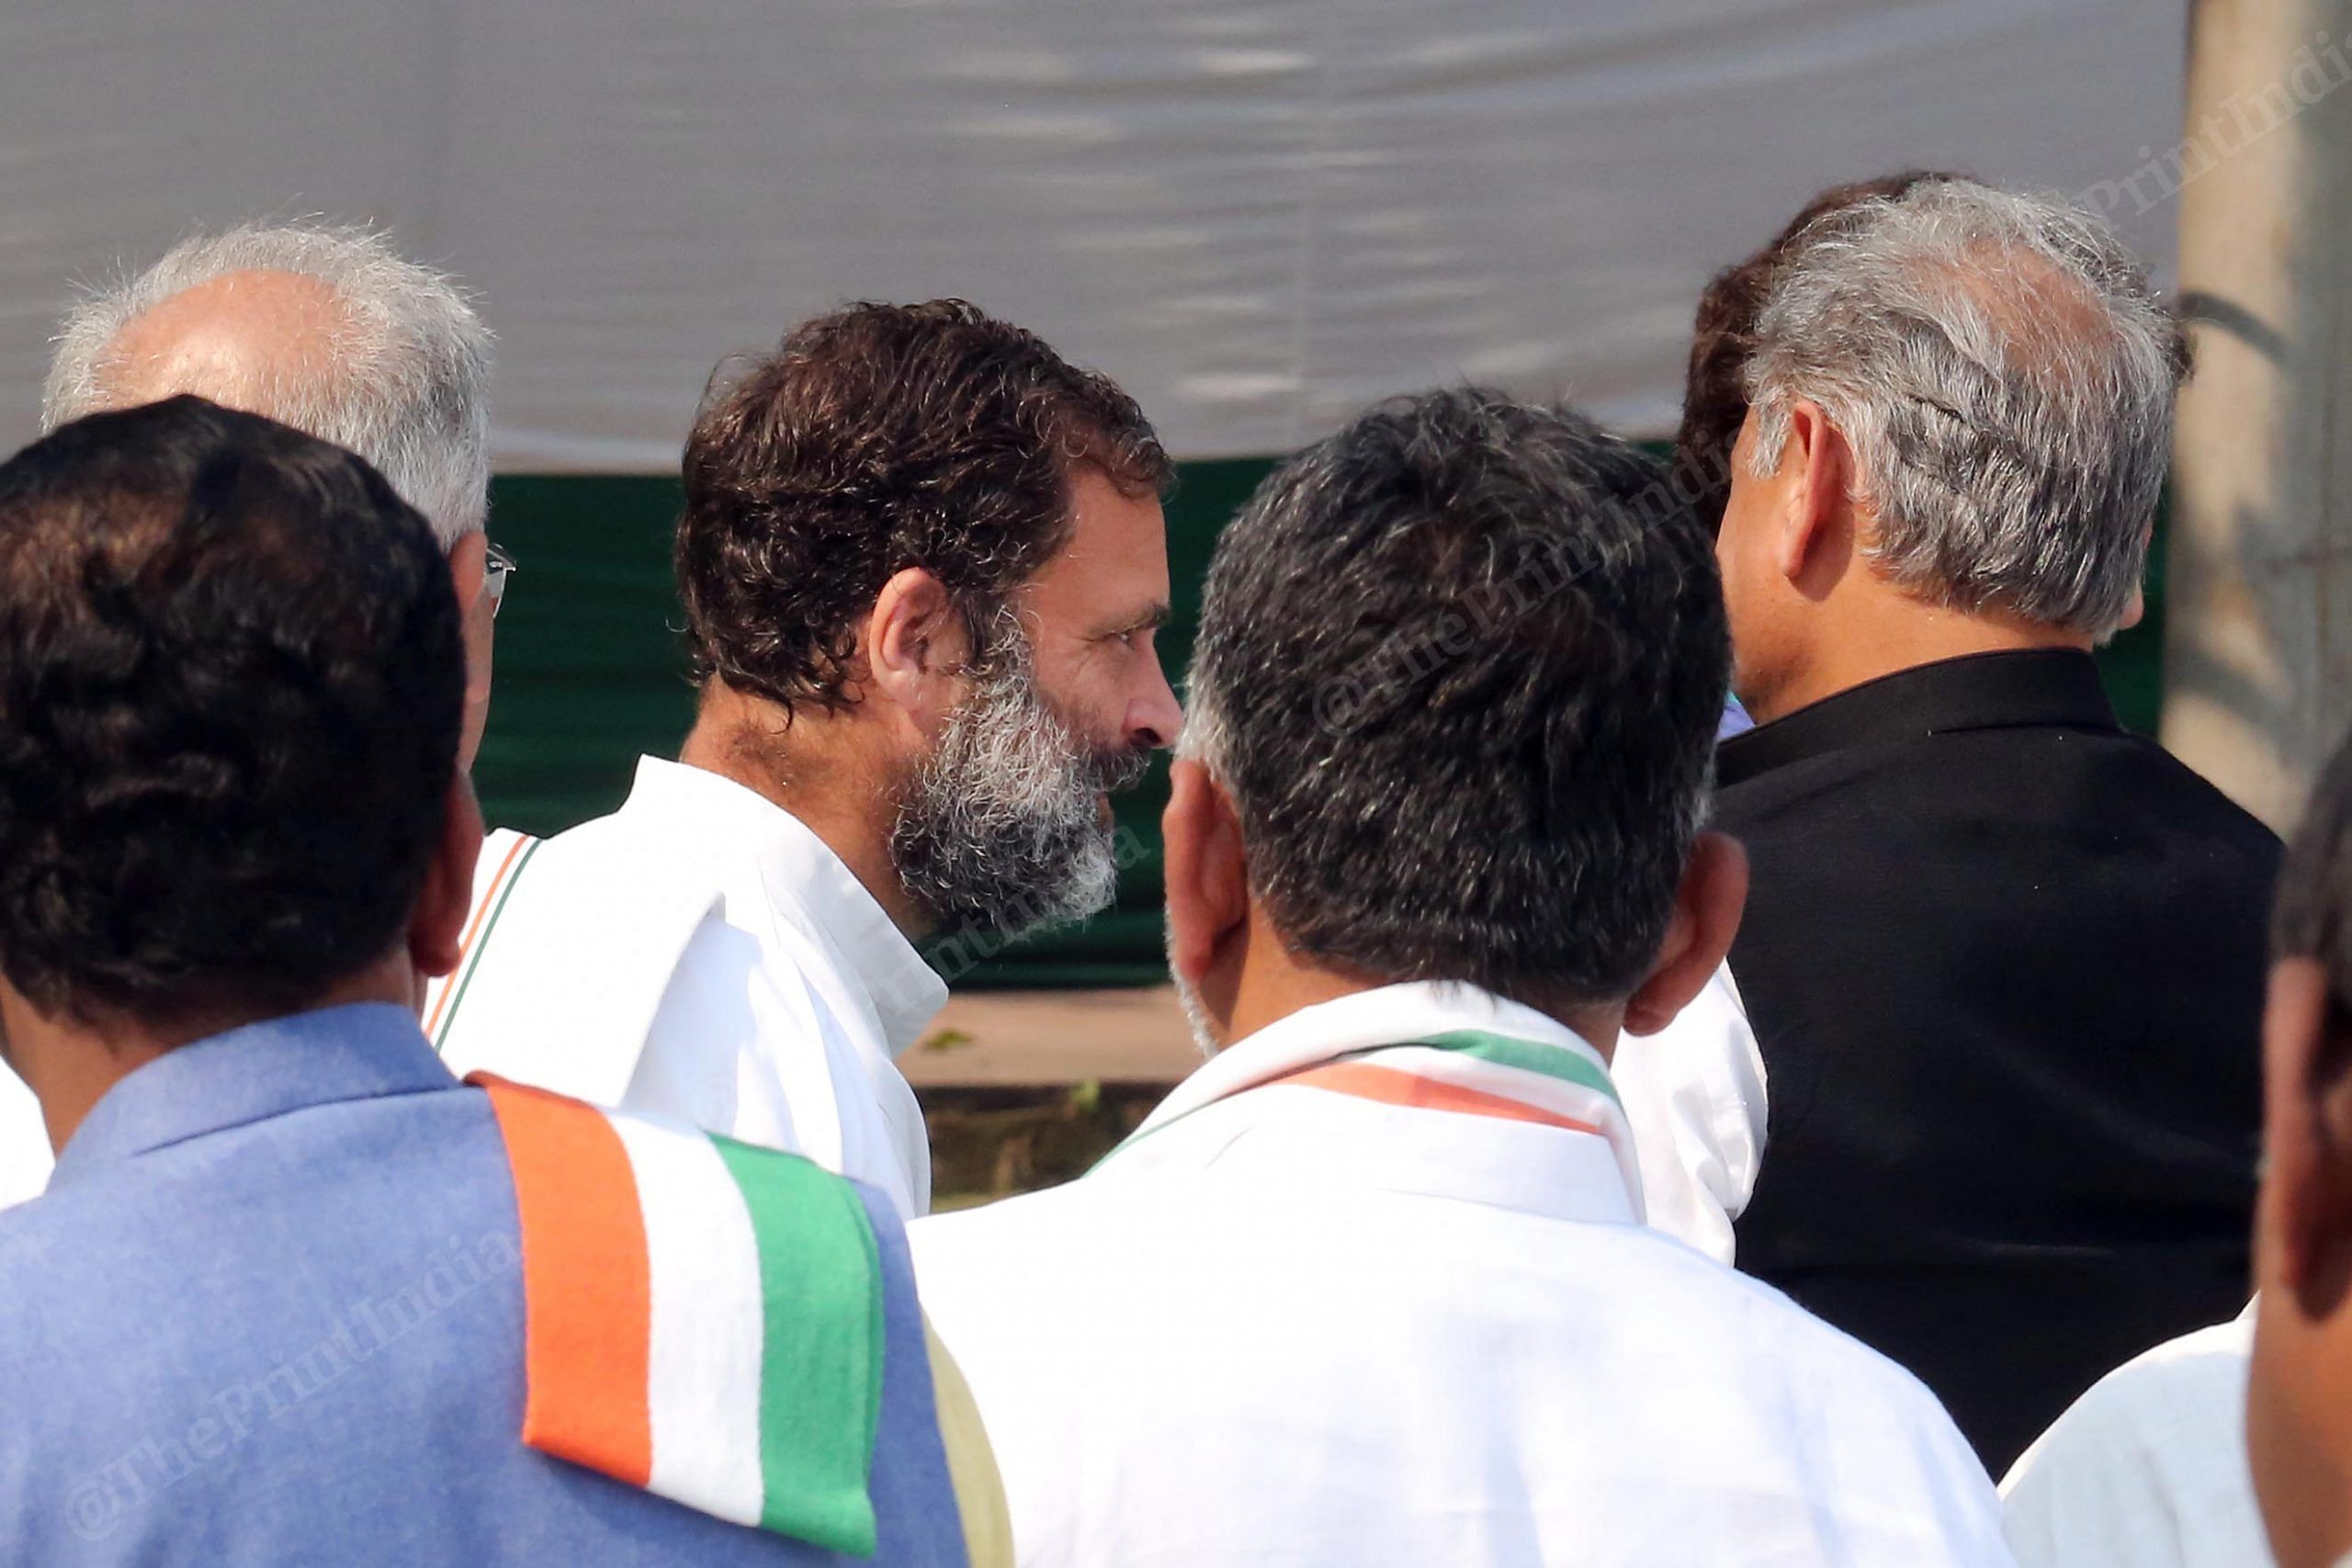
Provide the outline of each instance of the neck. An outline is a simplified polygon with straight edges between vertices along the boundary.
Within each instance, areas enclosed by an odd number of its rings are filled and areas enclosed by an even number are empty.
[[[1203,987],[1204,996],[1214,988],[1229,997],[1222,1021],[1221,1038],[1230,1045],[1304,1009],[1396,983],[1378,977],[1307,963],[1290,952],[1253,908],[1246,932],[1237,933],[1238,955],[1228,985],[1216,987],[1214,976]],[[1607,1062],[1611,1060],[1623,1022],[1623,1009],[1563,1003],[1540,998],[1513,998],[1574,1032]]]
[[[1990,652],[2064,649],[2090,651],[2089,637],[2063,628],[1993,613],[1966,614],[1930,606],[1889,588],[1900,602],[1873,604],[1840,618],[1844,624],[1824,628],[1806,659],[1783,680],[1758,692],[1747,705],[1757,723],[1763,724],[1883,676],[1947,660]]]
[[[695,722],[679,753],[679,761],[738,783],[790,813],[837,855],[910,941],[927,934],[931,923],[907,894],[889,854],[893,793],[889,773],[872,757],[870,740],[854,707],[842,715],[811,711],[788,714],[771,702],[741,693],[714,678],[703,691]]]
[[[14,987],[0,981],[0,1032],[4,1032],[9,1062],[39,1100],[52,1149],[61,1152],[97,1102],[121,1080],[167,1053],[200,1040],[285,1015],[285,1010],[213,1010],[164,1025],[106,1012],[86,1021],[62,1014],[53,1018],[40,1013]],[[414,966],[405,946],[293,1010],[311,1011],[357,1003],[384,1001],[413,1010],[415,992]]]

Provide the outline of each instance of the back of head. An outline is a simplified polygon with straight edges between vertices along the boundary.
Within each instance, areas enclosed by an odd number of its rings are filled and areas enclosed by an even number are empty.
[[[2284,1568],[2333,1563],[2352,1550],[2352,740],[2346,741],[2324,768],[2280,870],[2273,917],[2274,969],[2264,1026],[2266,1090],[2263,1185],[2256,1225],[2256,1314],[2246,1429],[2248,1456],[2274,1553]]]
[[[487,391],[492,339],[465,296],[447,276],[401,258],[382,236],[360,228],[257,224],[185,240],[145,271],[89,294],[61,325],[45,392],[44,428],[94,412],[187,392],[261,414],[360,454],[427,518],[445,548],[485,524],[489,474]]]
[[[68,423],[0,466],[0,970],[45,1015],[168,1026],[298,1010],[393,948],[422,887],[454,774],[464,670],[456,608],[431,531],[375,472],[346,452],[265,419],[181,398]]]
[[[1290,949],[1307,962],[1382,981],[1464,980],[1535,1005],[1622,1000],[1656,957],[1699,826],[1728,669],[1728,634],[1707,537],[1655,461],[1574,413],[1466,388],[1388,402],[1279,468],[1221,538],[1206,587],[1183,745],[1230,793],[1241,823],[1251,894]]]
[[[1876,518],[1870,551],[1885,578],[1925,602],[1966,613],[1991,611],[2102,641],[2128,618],[2168,462],[2173,394],[2187,365],[2177,323],[2153,293],[2144,272],[2101,220],[2053,200],[2004,193],[1964,180],[1938,180],[1830,211],[1805,227],[1781,259],[1757,321],[1745,384],[1758,421],[1752,464],[1759,477],[1777,469],[1792,409],[1801,400],[1819,404],[1853,451],[1858,498]]]
[[[1069,484],[1074,469],[1092,466],[1129,495],[1149,495],[1166,483],[1171,467],[1137,405],[1105,377],[1068,364],[1039,338],[957,299],[910,305],[863,303],[796,327],[775,352],[716,391],[698,416],[684,453],[685,508],[676,540],[676,565],[697,673],[785,707],[839,710],[851,705],[855,631],[890,576],[910,567],[929,570],[957,601],[980,646],[1009,594],[1055,556],[1070,531]]]
[[[2315,960],[2324,971],[2333,1005],[2352,1021],[2352,738],[2347,738],[2330,760],[2314,786],[2302,820],[2288,848],[2275,893],[2271,941],[2276,956]]]
[[[1676,481],[1710,530],[1720,525],[1730,489],[1732,452],[1748,410],[1746,372],[1758,315],[1781,263],[1801,233],[1820,218],[1871,198],[1901,197],[1923,182],[1961,178],[1957,174],[1916,169],[1828,187],[1817,193],[1767,245],[1713,276],[1700,296],[1686,370],[1685,400],[1675,444]]]

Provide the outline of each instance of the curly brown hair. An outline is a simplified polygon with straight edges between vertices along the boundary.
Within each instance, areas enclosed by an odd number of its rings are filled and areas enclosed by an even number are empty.
[[[1172,467],[1137,404],[1105,376],[1069,365],[1036,336],[956,299],[916,304],[860,303],[796,327],[774,352],[709,396],[685,445],[685,504],[673,551],[697,683],[715,678],[792,711],[808,703],[835,712],[855,702],[857,626],[891,575],[909,567],[929,570],[948,590],[973,632],[976,657],[1007,596],[1060,550],[1070,527],[1069,483],[1076,469],[1093,467],[1132,497],[1164,490]]]
[[[1951,172],[1914,169],[1828,187],[1816,194],[1769,244],[1713,276],[1700,297],[1687,369],[1685,402],[1674,452],[1675,487],[1690,499],[1710,533],[1720,529],[1730,490],[1732,451],[1749,408],[1743,374],[1753,349],[1757,320],[1770,293],[1779,265],[1800,234],[1819,218],[1874,198],[1899,198],[1922,183],[1966,178]]]

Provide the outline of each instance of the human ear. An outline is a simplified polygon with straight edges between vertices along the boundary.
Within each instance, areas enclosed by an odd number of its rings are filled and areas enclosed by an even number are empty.
[[[1662,1029],[1696,997],[1724,961],[1739,927],[1749,874],[1745,852],[1736,840],[1719,832],[1699,834],[1680,880],[1668,931],[1651,972],[1625,1004],[1624,1029],[1633,1034],[1650,1034]]]
[[[478,529],[459,538],[447,552],[453,589],[461,615],[470,612],[485,592],[488,543],[487,535]]]
[[[489,598],[485,575],[488,546],[486,534],[477,531],[461,537],[448,551],[447,563],[459,612],[466,666],[465,709],[461,729],[459,771],[470,773],[485,731],[492,681],[495,605]]]
[[[1163,814],[1164,866],[1170,964],[1179,977],[1196,988],[1201,987],[1230,938],[1244,928],[1248,912],[1247,870],[1238,817],[1225,790],[1199,761],[1182,758],[1171,767],[1170,801]]]
[[[871,690],[905,713],[925,733],[955,705],[955,680],[966,672],[974,654],[967,627],[945,586],[927,570],[909,567],[893,575],[881,589],[862,634],[861,649]]]
[[[469,777],[461,772],[454,776],[446,794],[442,826],[408,930],[408,945],[412,964],[420,975],[430,977],[452,973],[462,956],[463,932],[471,908],[474,874],[483,840],[483,821]]]
[[[2343,1064],[2352,1043],[2340,1037],[2343,1027],[2324,966],[2314,959],[2283,959],[2272,971],[2264,1020],[2265,1080],[2265,1178],[2257,1224],[2265,1241],[2262,1287],[2290,1296],[2307,1317],[2323,1318],[2334,1313],[2352,1281],[2352,1074]]]
[[[2117,632],[2129,630],[2138,626],[2145,616],[2144,566],[2142,577],[2133,581],[2130,599],[2123,615],[2115,628]],[[2154,526],[2152,522],[2148,528],[2143,530],[2140,544],[2143,560],[2152,547]]]
[[[1774,543],[1774,565],[1791,582],[1802,585],[1817,575],[1849,532],[1851,456],[1844,439],[1817,403],[1800,399],[1790,407],[1781,458],[1788,479]]]

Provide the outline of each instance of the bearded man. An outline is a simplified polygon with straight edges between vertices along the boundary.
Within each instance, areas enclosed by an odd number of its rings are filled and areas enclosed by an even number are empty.
[[[1702,826],[1731,648],[1707,536],[1654,461],[1574,413],[1465,387],[1387,401],[1278,468],[1220,537],[1205,582],[1185,738],[1163,824],[1170,968],[1210,1057],[1086,1179],[910,1226],[922,1297],[978,1394],[1002,1473],[1023,1568],[1277,1564],[1289,1568],[1651,1568],[1714,1563],[1986,1568],[2007,1564],[1993,1489],[1936,1400],[1911,1377],[1789,1302],[1645,1225],[1633,1137],[1609,1072],[1625,1033],[1656,1032],[1708,984],[1737,927],[1747,873],[1739,847]]]
[[[797,1153],[882,1190],[910,1217],[929,1208],[929,1155],[918,1103],[894,1065],[947,997],[915,941],[1005,933],[1097,912],[1111,900],[1116,870],[1108,794],[1134,783],[1182,716],[1152,643],[1170,595],[1160,493],[1170,465],[1137,405],[1106,378],[1069,365],[1035,336],[954,299],[910,306],[864,304],[806,323],[707,402],[688,440],[675,559],[700,693],[697,718],[676,764],[647,757],[621,810],[542,841],[506,832],[486,845],[460,964],[424,998],[425,1030],[459,1070],[482,1069]]]

